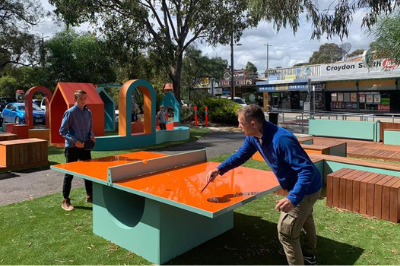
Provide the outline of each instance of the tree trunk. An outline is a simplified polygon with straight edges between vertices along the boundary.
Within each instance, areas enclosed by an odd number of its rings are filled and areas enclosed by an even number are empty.
[[[170,78],[172,79],[173,85],[173,89],[174,95],[177,101],[181,104],[181,74],[182,66],[183,54],[181,53],[180,52],[177,58],[177,63],[175,68],[173,68],[170,74]]]

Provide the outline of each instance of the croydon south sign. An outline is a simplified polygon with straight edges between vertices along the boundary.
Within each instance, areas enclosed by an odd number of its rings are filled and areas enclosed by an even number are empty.
[[[368,70],[363,62],[343,62],[345,63],[327,64],[321,64],[321,75],[331,75],[344,74],[359,73],[363,73],[368,72]],[[371,72],[382,72],[391,71],[400,72],[399,64],[394,62],[392,59],[383,59],[379,60],[374,60],[369,70]]]

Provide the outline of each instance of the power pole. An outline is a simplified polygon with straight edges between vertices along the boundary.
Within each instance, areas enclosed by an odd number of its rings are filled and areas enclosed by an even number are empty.
[[[267,63],[266,72],[266,76],[269,77],[268,71],[269,69],[269,46],[272,46],[270,45],[268,43],[263,45],[267,47]]]
[[[234,59],[233,42],[233,26],[232,24],[231,41],[230,45],[231,51],[231,100],[234,100],[235,89],[234,82]]]

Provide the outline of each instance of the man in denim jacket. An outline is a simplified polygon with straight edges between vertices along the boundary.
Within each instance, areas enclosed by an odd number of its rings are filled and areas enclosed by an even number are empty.
[[[92,130],[92,114],[86,105],[87,93],[82,90],[77,90],[74,95],[76,103],[70,108],[64,114],[59,132],[65,139],[65,149],[66,163],[81,160],[87,160],[91,159],[91,151],[84,149],[84,142],[90,140],[95,142],[95,137]],[[67,211],[71,211],[74,210],[69,198],[73,176],[73,175],[65,173],[63,185],[63,195],[62,208]],[[86,191],[86,202],[92,203],[92,182],[84,179]]]

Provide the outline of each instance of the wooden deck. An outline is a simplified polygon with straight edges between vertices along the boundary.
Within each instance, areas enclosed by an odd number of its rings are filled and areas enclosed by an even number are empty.
[[[313,145],[321,145],[334,144],[338,143],[347,142],[347,156],[357,157],[360,158],[379,159],[383,160],[390,161],[400,162],[400,146],[383,144],[382,142],[377,142],[357,140],[347,139],[342,139],[322,137],[313,137]]]

